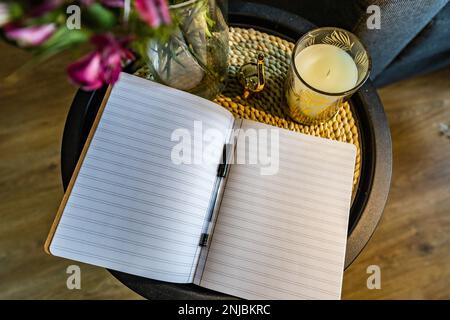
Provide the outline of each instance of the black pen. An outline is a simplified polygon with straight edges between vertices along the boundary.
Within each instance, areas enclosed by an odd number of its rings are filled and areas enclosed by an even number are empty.
[[[208,216],[206,222],[207,222],[202,232],[199,244],[201,246],[207,246],[209,237],[213,223],[213,218],[216,207],[216,203],[218,199],[218,195],[222,181],[226,176],[228,172],[229,165],[227,156],[229,155],[228,150],[230,144],[225,144],[223,150],[222,159],[222,163],[219,164],[217,172],[217,177],[214,186],[213,191],[213,195],[211,198],[208,210]]]

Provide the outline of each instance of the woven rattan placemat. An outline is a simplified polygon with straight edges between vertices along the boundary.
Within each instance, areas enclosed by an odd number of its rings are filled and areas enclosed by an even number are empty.
[[[350,106],[347,102],[342,103],[338,113],[333,119],[323,124],[306,126],[293,122],[285,112],[284,83],[288,70],[294,44],[278,37],[251,29],[236,28],[230,27],[230,56],[229,81],[224,92],[217,97],[215,101],[230,111],[237,117],[254,120],[299,132],[354,144],[357,149],[354,183],[354,188],[359,180],[361,163],[360,145],[358,128]],[[266,66],[265,70],[266,80],[266,85],[263,91],[252,95],[246,100],[241,97],[243,90],[236,77],[239,67],[248,62],[256,62],[257,56],[260,51],[264,52]]]
[[[285,111],[284,83],[288,70],[294,44],[281,38],[251,29],[238,28],[230,27],[230,54],[229,79],[226,88],[214,101],[227,109],[237,117],[254,120],[294,131],[335,140],[352,143],[357,147],[357,153],[354,180],[354,193],[359,180],[361,164],[361,156],[359,136],[359,131],[349,103],[345,102],[341,105],[338,114],[331,120],[323,124],[307,126],[299,124],[291,120]],[[262,51],[265,56],[265,65],[266,85],[263,91],[252,95],[247,99],[242,98],[243,89],[236,77],[239,67],[248,62],[256,62],[258,53]],[[139,71],[138,75],[143,76]]]

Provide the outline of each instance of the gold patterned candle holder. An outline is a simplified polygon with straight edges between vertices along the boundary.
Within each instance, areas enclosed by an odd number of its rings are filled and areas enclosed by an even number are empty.
[[[285,85],[285,92],[288,108],[288,113],[292,119],[303,124],[312,125],[323,123],[329,120],[336,115],[343,100],[349,97],[360,88],[369,77],[371,66],[370,57],[365,47],[355,35],[343,29],[326,27],[313,30],[304,35],[296,44],[293,51],[289,70]]]

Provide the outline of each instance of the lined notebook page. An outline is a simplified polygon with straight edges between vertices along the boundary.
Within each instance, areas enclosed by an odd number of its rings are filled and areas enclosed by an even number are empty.
[[[180,141],[171,141],[171,134],[175,129],[183,128],[193,132],[194,121],[202,121],[203,129],[215,128],[224,132],[232,126],[233,119],[231,114],[216,104],[183,92],[126,74],[122,73],[120,81],[114,86],[82,165],[50,247],[50,251],[54,255],[154,279],[182,283],[191,282],[199,249],[198,245],[216,176],[217,164],[187,165],[176,165],[171,160],[171,149]],[[215,163],[220,161],[224,141],[216,141],[215,145],[210,145],[211,156],[216,155]]]
[[[344,265],[347,231],[356,150],[353,145],[305,135],[285,130],[279,128],[279,172],[274,175],[260,175],[260,165],[232,165],[214,231],[205,267],[200,284],[205,287],[247,299],[339,299],[340,295]],[[244,120],[241,128],[268,128],[264,124]],[[239,146],[237,152],[241,152]]]

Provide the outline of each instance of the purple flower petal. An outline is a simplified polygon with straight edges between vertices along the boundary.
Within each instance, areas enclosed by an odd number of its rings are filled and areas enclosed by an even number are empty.
[[[154,27],[158,27],[161,23],[161,18],[158,11],[155,1],[156,0],[136,0],[135,2],[135,6],[138,13],[142,20],[146,22],[149,26]]]
[[[70,65],[67,70],[70,80],[76,84],[81,86],[85,90],[94,90],[100,88],[103,84],[103,71],[101,63],[101,56],[99,52],[95,51],[75,62]]]
[[[49,24],[37,26],[25,27],[19,27],[15,25],[7,25],[5,28],[5,34],[8,39],[16,41],[20,46],[26,47],[37,46],[43,43],[54,33],[56,29],[55,25],[53,23]]]
[[[103,0],[100,2],[106,6],[111,7],[115,7],[122,8],[124,5],[124,0]]]
[[[102,50],[109,47],[117,46],[117,42],[113,35],[108,33],[106,34],[96,34],[91,37],[90,42],[96,46],[97,50]]]
[[[117,40],[113,35],[108,33],[109,34],[99,34],[95,35],[91,38],[91,42],[95,45],[96,49],[94,52],[71,65],[68,69],[69,76],[73,82],[81,85],[83,89],[88,90],[98,89],[103,84],[114,84],[118,79],[122,70],[122,62],[134,58],[133,54],[126,47],[130,39]]]
[[[122,69],[121,60],[121,51],[114,48],[109,48],[112,50],[106,50],[101,54],[103,55],[102,60],[103,75],[105,83],[114,84],[118,79],[120,73]]]
[[[171,22],[171,17],[168,6],[166,0],[155,0],[155,4],[158,9],[160,15],[163,21],[163,23],[168,24],[172,23]]]

